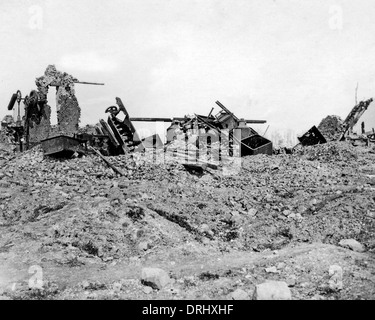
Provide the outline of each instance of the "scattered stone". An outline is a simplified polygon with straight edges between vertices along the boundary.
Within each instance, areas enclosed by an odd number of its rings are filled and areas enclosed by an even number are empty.
[[[149,248],[149,243],[147,242],[141,242],[140,244],[139,242],[138,249],[142,251],[143,249],[143,251],[147,251]]]
[[[255,290],[254,293],[253,299],[256,300],[290,300],[292,299],[290,290],[288,287],[287,283],[279,281],[267,281],[267,282],[257,285]]]
[[[258,210],[253,208],[247,211],[248,215],[252,216],[256,216],[256,215],[258,211]]]
[[[201,227],[202,232],[208,232],[210,229],[210,227],[206,224],[202,224]]]
[[[300,287],[305,288],[307,288],[311,286],[311,283],[309,282],[304,282],[300,284]]]
[[[142,270],[141,277],[141,281],[143,284],[159,290],[171,283],[171,280],[167,272],[159,268],[143,268]]]
[[[268,273],[280,273],[279,269],[278,271],[277,269],[274,265],[273,267],[265,268],[265,271]]]
[[[238,289],[228,295],[228,299],[231,300],[250,300],[250,298],[247,292],[241,289]]]
[[[175,288],[172,288],[169,290],[172,295],[176,295],[180,294],[180,290]]]
[[[296,276],[291,276],[287,278],[286,282],[289,288],[290,287],[294,287],[296,284]]]
[[[0,200],[3,200],[11,197],[11,194],[6,192],[1,194],[0,195]]]
[[[113,284],[113,290],[116,292],[120,292],[122,288],[122,284],[119,282],[117,282]]]
[[[233,290],[232,288],[233,284],[231,280],[227,278],[220,278],[218,279],[213,281],[213,286],[216,288],[220,289],[225,292],[223,293],[227,293],[232,290]]]
[[[146,294],[149,294],[153,292],[153,288],[148,286],[146,286],[143,288],[143,292]]]
[[[329,268],[329,274],[331,277],[329,281],[329,286],[332,291],[339,291],[343,289],[343,271],[341,267],[337,265],[331,265]]]
[[[299,206],[298,207],[298,213],[299,215],[305,213],[305,212],[307,209],[307,207],[302,205],[301,205]]]
[[[279,264],[278,262],[277,269],[281,269],[285,268],[286,264],[284,262],[280,262]]]
[[[341,247],[348,248],[356,252],[364,252],[365,250],[363,246],[359,242],[354,239],[344,239],[339,242],[339,244]]]
[[[90,287],[90,283],[86,280],[84,280],[83,282],[82,280],[81,286],[84,290],[88,289]]]
[[[123,181],[119,181],[117,186],[119,187],[117,188],[123,189],[128,188],[130,184],[130,181],[128,180],[121,180]]]
[[[287,217],[291,214],[293,213],[289,210],[284,210],[283,213],[283,215]]]
[[[105,257],[101,260],[103,260],[103,262],[108,262],[113,261],[114,258],[112,257]]]

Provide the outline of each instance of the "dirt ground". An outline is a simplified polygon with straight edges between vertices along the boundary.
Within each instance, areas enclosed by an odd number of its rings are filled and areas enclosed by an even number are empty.
[[[241,168],[230,173],[221,168],[200,174],[189,172],[179,163],[171,161],[155,164],[146,156],[128,156],[108,157],[109,161],[121,169],[125,176],[119,176],[98,157],[93,155],[63,160],[45,157],[38,147],[21,154],[15,154],[0,147],[0,299],[201,299],[214,300],[231,299],[240,288],[251,300],[256,286],[268,280],[284,281],[288,284],[294,300],[310,300],[375,299],[375,148],[357,147],[341,142],[302,148],[292,155],[256,156],[242,158]],[[141,272],[144,267],[162,268],[172,280],[160,290],[151,288],[141,282]],[[329,286],[330,278],[329,270],[331,265],[338,265],[343,269],[342,289],[334,290]],[[343,239],[356,239],[364,250],[352,250],[338,244]],[[43,281],[40,288],[34,286],[39,278]]]

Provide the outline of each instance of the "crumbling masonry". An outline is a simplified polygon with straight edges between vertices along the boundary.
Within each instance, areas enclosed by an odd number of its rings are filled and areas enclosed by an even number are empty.
[[[71,136],[78,131],[81,111],[75,93],[74,83],[79,81],[69,74],[58,71],[54,65],[49,65],[46,70],[43,76],[36,79],[36,83],[38,91],[32,91],[29,97],[25,97],[26,113],[26,125],[30,144],[37,143],[44,139],[55,135],[62,134]],[[51,128],[50,118],[51,114],[51,108],[47,103],[47,97],[48,91],[51,86],[56,87],[57,128]]]

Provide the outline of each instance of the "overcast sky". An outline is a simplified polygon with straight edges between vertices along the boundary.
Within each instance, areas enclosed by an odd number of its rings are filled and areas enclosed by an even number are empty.
[[[0,30],[1,36],[0,85],[1,119],[7,114],[7,106],[12,93],[20,89],[25,97],[35,86],[35,78],[42,75],[48,64],[55,64],[58,70],[65,71],[83,81],[106,82],[104,87],[76,85],[76,94],[82,109],[82,124],[97,123],[100,118],[105,118],[104,110],[115,103],[115,96],[121,97],[131,116],[164,117],[198,113],[207,115],[213,106],[219,112],[214,102],[218,99],[239,117],[250,119],[266,119],[273,130],[288,128],[300,133],[319,123],[325,115],[335,114],[344,118],[355,104],[355,87],[359,82],[358,100],[375,97],[375,4],[373,0],[346,1],[312,0],[130,0],[63,0],[37,1],[0,1]],[[375,102],[363,117],[368,129],[375,126]]]

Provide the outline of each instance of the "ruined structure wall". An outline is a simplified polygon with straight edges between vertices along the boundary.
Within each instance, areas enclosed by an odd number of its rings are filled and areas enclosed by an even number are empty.
[[[48,104],[44,104],[41,111],[41,118],[37,120],[33,118],[29,120],[29,142],[30,144],[34,144],[38,143],[42,140],[48,138],[50,134],[51,122],[50,123],[51,112],[51,108]]]
[[[79,124],[80,120],[81,110],[79,106],[78,101],[74,93],[74,87],[68,87],[68,91],[66,87],[60,86],[57,92],[57,111],[58,125],[59,129],[62,133],[70,135],[76,133],[79,128]]]
[[[39,143],[41,140],[58,135],[63,134],[71,136],[78,131],[81,112],[75,93],[74,82],[78,80],[66,73],[58,71],[54,65],[49,65],[45,71],[44,75],[36,79],[36,84],[38,91],[34,93],[34,97],[30,99],[28,104],[29,112],[29,120],[28,124],[29,140],[30,144]],[[47,103],[47,95],[51,86],[56,87],[57,126],[51,126],[51,108]],[[38,101],[37,105],[34,101]]]

